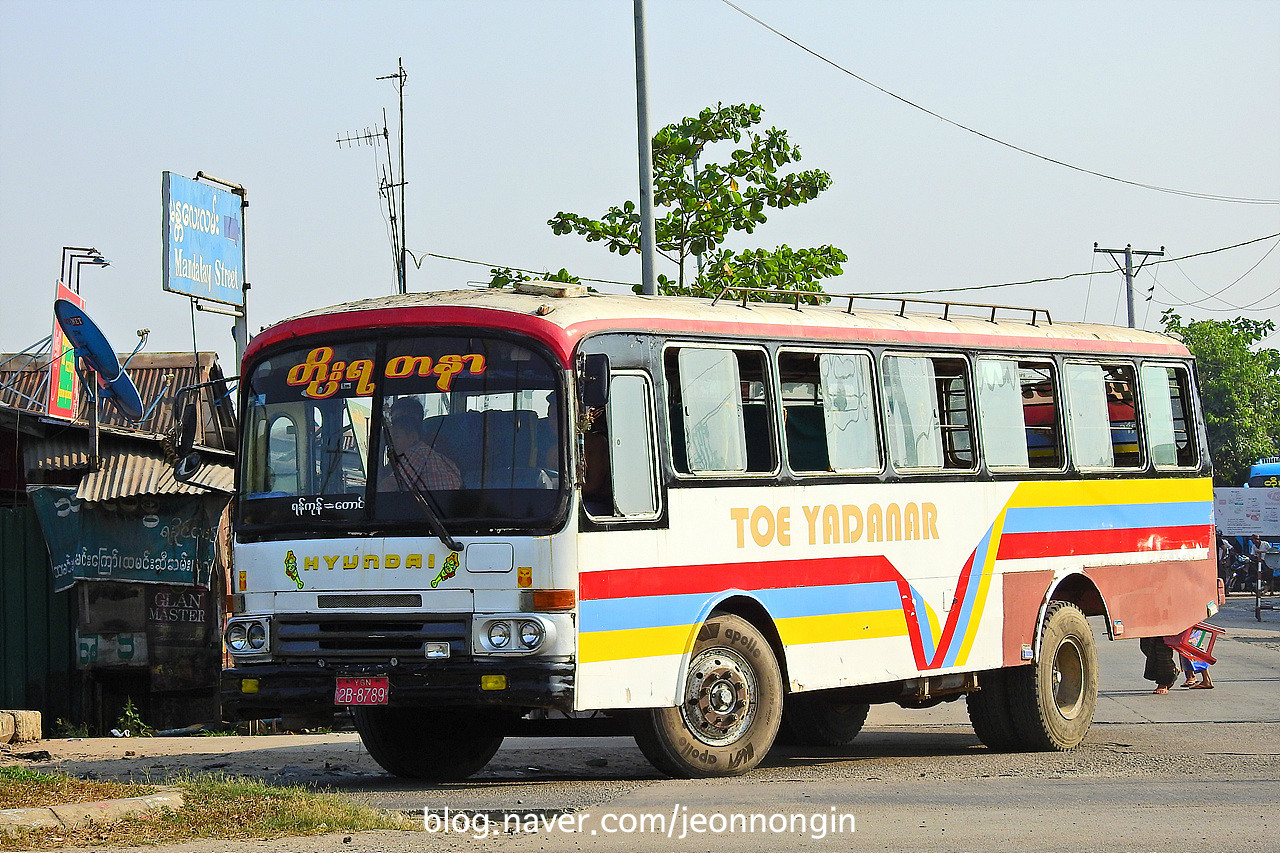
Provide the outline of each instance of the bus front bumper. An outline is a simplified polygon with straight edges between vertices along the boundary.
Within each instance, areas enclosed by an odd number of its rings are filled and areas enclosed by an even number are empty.
[[[245,663],[222,671],[221,696],[223,718],[230,721],[275,718],[283,715],[336,711],[335,692],[338,677],[388,677],[388,705],[403,707],[454,707],[481,706],[572,711],[574,665],[570,662],[511,658],[479,661],[450,661],[447,665],[427,664],[402,664],[393,668],[384,664],[346,664],[321,668],[313,664]]]

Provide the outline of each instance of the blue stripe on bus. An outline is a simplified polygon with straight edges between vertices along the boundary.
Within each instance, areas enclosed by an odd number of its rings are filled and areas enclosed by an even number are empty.
[[[951,636],[950,645],[941,666],[948,667],[955,667],[958,654],[965,644],[965,639],[973,614],[975,605],[985,570],[988,552],[991,546],[992,529],[989,527],[975,550],[972,567],[963,602],[960,603],[961,611],[954,631]]]
[[[754,592],[773,618],[778,619],[866,611],[897,610],[901,608],[897,584],[892,581],[859,584],[769,589]],[[714,596],[699,593],[691,594],[584,600],[579,605],[579,631],[585,632],[634,629],[691,624],[698,619],[707,603]]]
[[[1212,502],[1180,502],[1168,503],[1050,507],[1011,508],[1007,511],[1003,531],[1007,534],[1157,527],[1178,527],[1210,524],[1212,519]]]

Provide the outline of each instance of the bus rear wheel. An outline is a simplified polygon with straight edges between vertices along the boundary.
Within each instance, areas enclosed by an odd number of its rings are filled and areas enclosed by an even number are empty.
[[[431,708],[370,707],[352,709],[352,715],[363,744],[377,763],[390,774],[409,779],[439,781],[459,781],[484,768],[503,743],[503,731],[512,718],[511,714],[498,711],[468,708]]]
[[[1075,605],[1062,601],[1052,601],[1049,605],[1044,618],[1039,654],[1034,665],[1009,670],[1005,676],[1011,717],[1020,748],[1039,751],[1068,750],[1079,745],[1090,727],[1096,707],[1098,688],[1098,666],[1092,631],[1082,611]]]
[[[638,747],[658,770],[677,778],[701,778],[738,775],[755,768],[768,752],[780,727],[783,704],[783,685],[779,666],[767,639],[748,621],[732,614],[713,615],[702,625],[694,644],[678,707],[647,709],[636,712],[632,718],[633,731]]]
[[[788,742],[804,746],[842,747],[851,743],[861,731],[869,712],[870,704],[847,701],[841,689],[788,694],[783,715],[783,728],[788,737]]]
[[[966,700],[969,718],[979,740],[992,751],[1004,752],[1018,749],[1019,739],[1015,729],[1006,686],[1007,671],[995,670],[979,674],[979,690],[968,694]]]

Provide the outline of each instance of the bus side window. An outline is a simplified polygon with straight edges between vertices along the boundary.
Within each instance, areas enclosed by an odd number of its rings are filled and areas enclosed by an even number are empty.
[[[1143,456],[1136,423],[1136,376],[1132,365],[1107,364],[1107,365],[1068,363],[1066,368],[1072,455],[1077,467],[1128,468],[1141,468]]]
[[[1061,468],[1063,459],[1060,444],[1060,419],[1056,402],[1054,370],[1049,363],[1022,362],[997,358],[980,358],[977,363],[977,389],[984,458],[991,469]]]
[[[907,468],[972,470],[976,461],[972,437],[972,420],[969,401],[967,363],[959,358],[889,355],[883,361],[884,405],[891,456],[897,468]]]
[[[1141,389],[1147,445],[1155,467],[1194,467],[1199,463],[1190,410],[1189,376],[1186,370],[1178,367],[1147,364],[1141,368]]]
[[[673,463],[677,471],[688,474],[724,474],[772,471],[776,468],[770,424],[767,378],[763,352],[697,347],[682,347],[668,351],[665,358]]]
[[[791,470],[798,472],[880,471],[881,465],[878,434],[874,416],[870,358],[864,353],[784,353],[778,359],[781,385],[787,459]]]
[[[1110,429],[1116,468],[1136,468],[1142,466],[1142,455],[1137,426],[1137,388],[1134,368],[1128,365],[1109,365],[1104,368]]]

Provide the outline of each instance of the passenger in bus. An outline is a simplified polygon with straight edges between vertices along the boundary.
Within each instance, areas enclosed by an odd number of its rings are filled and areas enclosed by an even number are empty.
[[[460,489],[462,485],[460,473],[455,463],[422,440],[423,410],[421,402],[413,396],[398,398],[391,407],[387,429],[390,439],[387,449],[390,461],[379,474],[379,491],[390,491],[416,489],[431,491]]]
[[[584,447],[583,459],[584,467],[582,487],[582,497],[585,507],[590,514],[596,516],[609,516],[614,514],[609,441],[606,419],[602,413],[593,420],[583,437]]]

